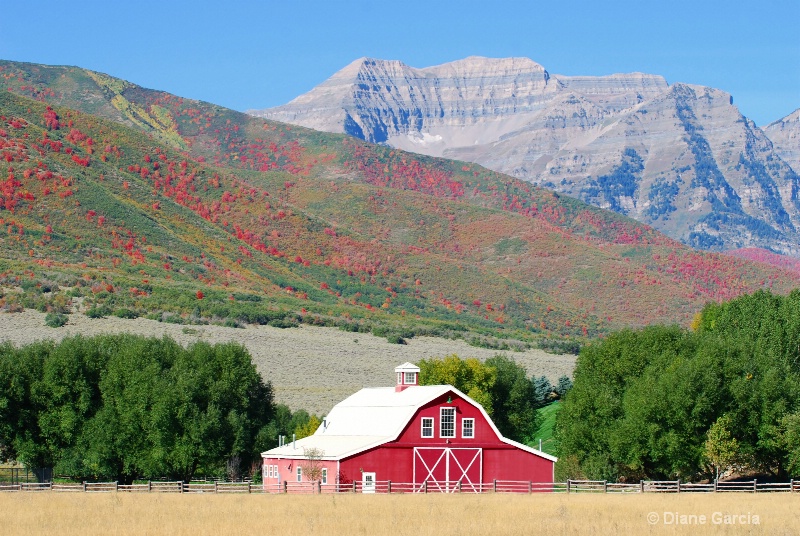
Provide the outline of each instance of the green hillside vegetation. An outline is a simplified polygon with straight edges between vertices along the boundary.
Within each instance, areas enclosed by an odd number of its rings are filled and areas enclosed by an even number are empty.
[[[721,304],[709,304],[696,319],[693,331],[676,327],[651,327],[638,331],[624,330],[583,348],[578,359],[573,386],[557,416],[556,437],[559,441],[560,464],[571,469],[567,476],[614,480],[711,478],[731,472],[769,474],[782,480],[800,473],[800,290],[783,297],[762,291]]]
[[[554,437],[556,419],[561,406],[559,400],[548,404],[538,409],[538,427],[533,434],[532,446],[539,448],[539,440],[541,440],[541,450],[546,453],[557,456],[559,443]]]
[[[27,307],[68,315],[73,298],[81,298],[88,315],[146,316],[168,322],[240,325],[252,323],[289,327],[305,322],[375,333],[397,343],[421,334],[463,338],[473,344],[504,350],[532,345],[573,350],[584,340],[624,327],[671,321],[686,325],[702,305],[766,287],[785,294],[797,286],[800,276],[788,271],[722,255],[695,252],[634,221],[471,164],[424,157],[343,137],[266,121],[206,103],[185,99],[79,68],[0,62],[0,152],[7,165],[0,214],[6,237],[0,244],[0,307],[8,312]]]

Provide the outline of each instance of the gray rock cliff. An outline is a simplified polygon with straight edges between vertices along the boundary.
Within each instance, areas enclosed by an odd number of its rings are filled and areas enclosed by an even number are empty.
[[[755,246],[793,255],[800,255],[800,179],[790,165],[800,168],[799,111],[762,130],[740,113],[729,94],[713,88],[677,83],[670,86],[663,77],[639,73],[617,74],[605,76],[565,76],[552,74],[529,58],[470,58],[418,70],[400,62],[363,58],[352,63],[315,88],[285,105],[250,114],[331,132],[339,132],[413,152],[473,162],[631,216],[697,248],[721,250]]]

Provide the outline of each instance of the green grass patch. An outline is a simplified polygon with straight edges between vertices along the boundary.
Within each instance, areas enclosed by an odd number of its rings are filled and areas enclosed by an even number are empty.
[[[553,436],[556,417],[561,407],[560,401],[555,401],[537,410],[541,419],[541,423],[535,433],[533,443],[530,445],[535,448],[539,448],[539,440],[542,440],[541,450],[544,452],[551,455],[556,455],[558,448],[558,442]]]

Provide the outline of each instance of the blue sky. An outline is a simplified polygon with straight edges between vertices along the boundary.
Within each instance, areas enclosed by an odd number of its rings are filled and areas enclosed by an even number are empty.
[[[579,0],[552,2],[503,0],[487,1],[405,0],[401,2],[361,1],[235,1],[98,1],[4,0],[0,20],[0,59],[74,65],[112,74],[144,86],[241,110],[279,105],[312,88],[352,61],[363,56],[399,60],[418,68],[476,55],[492,57],[525,56],[541,64],[552,73],[595,75],[637,71],[664,75],[668,81],[714,86],[731,93],[742,112],[762,126],[800,108],[800,1],[792,0],[750,2],[693,0],[600,2]]]

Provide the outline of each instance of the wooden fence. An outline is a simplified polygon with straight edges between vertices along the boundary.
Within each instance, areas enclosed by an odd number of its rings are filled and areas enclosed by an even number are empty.
[[[622,483],[592,480],[572,480],[554,483],[540,483],[528,481],[496,481],[477,483],[459,481],[428,481],[421,483],[378,481],[367,487],[360,481],[348,483],[323,484],[319,482],[293,482],[285,481],[279,484],[256,484],[247,482],[195,481],[189,483],[156,481],[134,484],[119,484],[115,482],[51,483],[30,483],[0,484],[0,492],[107,493],[111,492],[140,493],[189,493],[193,494],[228,493],[251,494],[255,493],[278,494],[319,494],[342,493],[380,494],[425,493],[512,493],[521,494],[544,493],[597,493],[618,494],[641,493],[776,493],[780,492],[800,493],[800,481],[793,480],[785,483],[759,483],[755,480],[747,481],[700,483],[686,483],[679,481],[642,481],[638,483]]]

